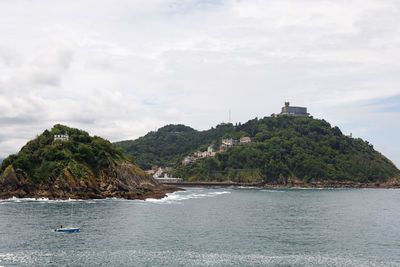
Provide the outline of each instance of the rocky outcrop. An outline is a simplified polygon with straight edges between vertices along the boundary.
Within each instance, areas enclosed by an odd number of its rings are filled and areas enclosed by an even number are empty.
[[[121,163],[112,163],[111,166],[97,175],[89,174],[84,179],[75,177],[71,173],[67,168],[64,172],[64,175],[60,175],[57,179],[43,183],[34,183],[28,178],[27,174],[19,170],[15,170],[12,165],[8,166],[6,170],[0,175],[0,199],[15,197],[22,198],[77,199],[87,199],[118,198],[132,199],[163,198],[168,193],[178,190],[177,188],[163,185],[158,182],[136,166],[128,161],[124,161]]]

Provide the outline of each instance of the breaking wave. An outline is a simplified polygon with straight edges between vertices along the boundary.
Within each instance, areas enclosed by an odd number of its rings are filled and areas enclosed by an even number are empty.
[[[201,190],[200,189],[198,193],[196,189],[190,189],[187,191],[181,191],[168,194],[167,193],[167,197],[160,199],[155,199],[149,198],[144,202],[148,202],[160,204],[166,204],[179,203],[182,201],[192,199],[215,197],[226,194],[230,194],[232,192],[228,191],[217,191],[209,192],[209,190],[205,191],[206,190]]]

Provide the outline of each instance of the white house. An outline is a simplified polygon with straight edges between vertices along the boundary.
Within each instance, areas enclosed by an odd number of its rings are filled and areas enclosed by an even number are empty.
[[[251,143],[251,138],[249,137],[241,137],[240,140],[241,145],[242,144],[247,143]]]
[[[195,151],[197,152],[194,152],[194,155],[199,158],[201,158],[203,156],[203,152],[199,151]]]
[[[207,151],[210,153],[215,152],[214,145],[210,145],[209,147],[208,145]]]
[[[60,140],[63,141],[68,141],[69,139],[69,135],[67,134],[60,134],[58,135],[54,135],[54,141]]]

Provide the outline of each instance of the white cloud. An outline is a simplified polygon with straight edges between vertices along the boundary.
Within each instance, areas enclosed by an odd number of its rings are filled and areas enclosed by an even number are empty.
[[[88,0],[78,2],[41,0],[35,1],[0,1],[0,109],[0,123],[2,130],[0,138],[0,157],[17,151],[23,143],[58,122],[81,128],[114,141],[135,138],[168,123],[183,123],[199,129],[205,129],[227,119],[230,108],[233,120],[243,122],[256,116],[262,117],[278,111],[285,100],[289,100],[294,104],[307,106],[312,113],[361,136],[375,141],[399,165],[399,153],[386,149],[396,142],[394,136],[381,141],[378,134],[368,135],[375,127],[364,118],[372,118],[381,122],[382,129],[391,125],[397,114],[389,116],[371,107],[361,107],[370,100],[388,98],[400,94],[398,70],[400,54],[400,5],[393,1],[368,0],[332,1],[325,0],[217,1],[178,1],[174,0],[139,1],[117,0],[112,2]]]

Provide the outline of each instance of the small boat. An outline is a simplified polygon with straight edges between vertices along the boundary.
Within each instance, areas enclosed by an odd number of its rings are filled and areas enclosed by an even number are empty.
[[[57,232],[79,232],[80,229],[75,227],[61,227],[54,230]]]

